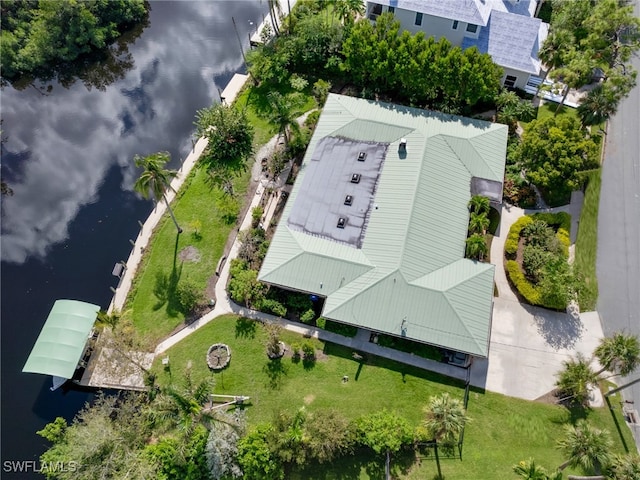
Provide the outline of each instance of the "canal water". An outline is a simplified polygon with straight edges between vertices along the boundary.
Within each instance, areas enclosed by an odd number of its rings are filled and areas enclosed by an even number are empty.
[[[45,478],[34,472],[40,454],[47,448],[47,442],[34,433],[59,415],[69,419],[92,397],[92,393],[72,390],[49,391],[50,378],[20,372],[55,299],[68,298],[95,303],[106,309],[112,297],[110,288],[118,283],[111,273],[115,263],[127,259],[134,238],[153,205],[135,195],[132,187],[138,175],[131,158],[163,150],[171,152],[173,169],[190,151],[195,111],[214,103],[234,73],[243,70],[240,42],[247,50],[249,37],[268,10],[267,4],[258,0],[152,2],[148,25],[119,52],[72,84],[35,84],[19,90],[7,85],[1,92],[2,138],[2,176],[14,193],[2,198],[1,277],[1,414],[1,478]]]

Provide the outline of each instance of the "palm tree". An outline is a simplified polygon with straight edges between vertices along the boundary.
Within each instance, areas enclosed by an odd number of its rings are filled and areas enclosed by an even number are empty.
[[[564,368],[557,375],[558,379],[555,384],[564,396],[562,400],[567,400],[580,405],[587,405],[589,397],[589,389],[593,386],[597,384],[597,376],[586,359],[582,354],[578,353],[576,357],[563,362]]]
[[[488,248],[485,239],[483,235],[476,233],[474,233],[466,239],[466,254],[467,258],[482,260],[488,251]]]
[[[611,466],[610,477],[614,480],[633,480],[640,479],[640,457],[636,454],[628,454],[626,455],[616,455]]]
[[[473,212],[470,217],[469,224],[469,230],[472,234],[477,233],[484,235],[486,234],[486,231],[490,224],[490,221],[486,213],[477,213]]]
[[[610,337],[602,338],[594,353],[602,366],[601,370],[597,372],[598,375],[607,370],[618,375],[625,376],[634,371],[640,364],[640,343],[636,335],[628,335],[621,332],[616,332]]]
[[[593,471],[596,475],[600,475],[602,468],[610,464],[612,460],[610,451],[612,444],[611,440],[607,431],[590,426],[584,419],[580,419],[575,425],[567,425],[565,428],[565,437],[557,442],[557,446],[563,451],[568,458],[563,464],[558,467],[561,471],[570,465],[573,467],[580,467],[589,472]]]
[[[334,4],[334,9],[338,15],[342,20],[344,25],[349,25],[353,24],[354,20],[357,15],[363,15],[365,11],[364,4],[361,0],[336,0]]]
[[[133,188],[145,198],[149,198],[151,194],[158,203],[163,198],[171,217],[179,233],[183,231],[177,222],[166,196],[165,192],[167,188],[171,189],[171,180],[177,176],[178,171],[164,169],[165,164],[170,160],[170,154],[167,152],[159,152],[143,157],[136,155],[134,158],[135,166],[144,169]]]
[[[595,88],[588,92],[577,109],[578,114],[584,126],[598,125],[607,120],[611,115],[615,114],[618,105],[618,101],[613,93],[603,84],[598,84]]]
[[[279,134],[283,136],[285,141],[285,147],[289,142],[289,138],[288,134],[289,130],[298,130],[299,126],[295,114],[295,110],[299,103],[300,96],[296,93],[289,94],[284,96],[277,91],[273,91],[268,94],[271,109],[269,116],[269,120],[277,125]]]
[[[543,63],[546,69],[542,80],[536,91],[534,99],[538,96],[540,90],[551,71],[562,66],[563,58],[567,45],[571,44],[571,39],[567,37],[567,33],[563,30],[555,31],[550,32],[542,46],[537,53],[538,57]]]
[[[431,397],[428,405],[425,410],[426,416],[424,424],[427,429],[436,441],[448,445],[453,445],[463,430],[465,424],[468,420],[464,406],[461,400],[456,398],[452,398],[447,392],[440,395]]]
[[[521,461],[516,465],[513,466],[513,471],[525,480],[562,480],[562,473],[558,471],[550,475],[549,475],[543,467],[537,465],[533,459],[530,459],[526,461]]]
[[[473,195],[469,201],[468,206],[471,212],[480,214],[483,213],[488,214],[490,209],[490,201],[487,197],[480,195]]]
[[[438,442],[442,443],[446,448],[451,448],[462,432],[465,424],[469,419],[463,404],[459,399],[453,398],[446,392],[440,395],[431,397],[428,405],[425,409],[426,416],[424,425],[428,432],[433,436],[435,453],[439,478],[443,478],[441,471],[438,453]]]

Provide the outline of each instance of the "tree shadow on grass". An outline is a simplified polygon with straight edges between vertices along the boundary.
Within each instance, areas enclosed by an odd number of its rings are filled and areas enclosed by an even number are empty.
[[[263,372],[267,375],[268,381],[268,386],[272,389],[278,389],[281,387],[283,379],[287,374],[287,370],[284,364],[282,363],[281,358],[276,358],[278,359],[269,360],[263,368]]]
[[[246,338],[251,339],[255,338],[257,326],[257,322],[253,320],[242,317],[237,319],[235,327],[235,338]]]
[[[303,356],[302,363],[304,370],[308,371],[313,369],[315,367],[316,363],[316,359],[315,355],[313,356]]]
[[[153,292],[159,301],[152,307],[155,312],[166,304],[166,312],[171,317],[176,317],[182,309],[177,294],[177,287],[181,276],[183,263],[178,264],[177,259],[179,236],[177,234],[174,249],[173,264],[172,269],[169,275],[163,271],[157,272]]]

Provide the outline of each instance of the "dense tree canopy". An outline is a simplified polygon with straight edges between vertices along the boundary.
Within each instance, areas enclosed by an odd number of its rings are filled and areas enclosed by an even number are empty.
[[[422,32],[413,35],[407,31],[400,32],[400,24],[392,15],[384,14],[377,18],[375,26],[365,19],[356,23],[350,31],[343,44],[344,68],[358,86],[371,88],[383,92],[394,91],[413,104],[456,109],[474,105],[478,102],[491,100],[499,91],[502,70],[494,63],[489,55],[480,53],[474,48],[464,50],[452,46],[445,38],[435,41],[433,37],[426,38]]]
[[[121,35],[123,31],[144,19],[147,13],[144,0],[69,0],[65,1],[45,0],[27,2],[6,0],[2,2],[1,10],[2,26],[0,49],[2,60],[2,75],[4,79],[13,80],[24,75],[51,77],[53,71],[57,70],[61,64],[67,64],[82,56],[105,48]]]
[[[526,128],[516,154],[518,160],[526,171],[527,179],[542,188],[555,194],[567,193],[580,187],[582,182],[580,173],[598,167],[598,149],[596,144],[582,127],[577,119],[567,116],[551,117],[539,120],[533,120]]]

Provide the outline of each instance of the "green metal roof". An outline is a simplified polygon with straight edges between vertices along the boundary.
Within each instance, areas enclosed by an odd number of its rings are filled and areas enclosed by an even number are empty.
[[[89,303],[72,300],[57,300],[52,308],[46,321],[22,371],[56,376],[68,379],[72,378],[85,347],[89,334],[92,329],[100,307]]]
[[[309,146],[301,169],[259,275],[260,280],[292,289],[305,291],[326,297],[323,315],[335,320],[480,356],[487,356],[492,309],[494,265],[464,259],[469,214],[467,205],[471,195],[471,178],[477,177],[502,183],[507,139],[507,126],[407,107],[331,94],[328,98]],[[373,141],[390,143],[374,196],[375,208],[371,210],[361,248],[289,229],[286,221],[298,195],[306,195],[302,189],[305,168],[319,140],[328,136],[343,137],[358,141]],[[398,148],[401,137],[407,139],[407,153],[401,157]]]

